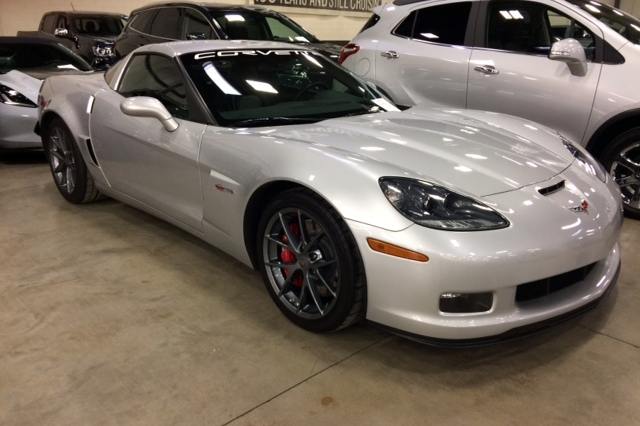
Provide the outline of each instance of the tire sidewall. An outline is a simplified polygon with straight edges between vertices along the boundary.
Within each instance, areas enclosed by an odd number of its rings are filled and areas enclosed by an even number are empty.
[[[259,267],[266,288],[274,302],[285,316],[297,325],[305,329],[316,332],[325,332],[332,331],[340,327],[350,313],[355,300],[357,273],[355,266],[357,259],[352,252],[347,241],[352,236],[344,234],[337,221],[342,219],[325,206],[317,199],[302,191],[287,191],[279,196],[266,207],[260,220],[256,239]],[[298,208],[316,220],[325,231],[336,253],[340,279],[337,299],[330,312],[320,319],[311,319],[301,318],[289,309],[279,298],[271,282],[270,272],[264,262],[264,236],[267,230],[267,226],[278,212],[287,208]]]

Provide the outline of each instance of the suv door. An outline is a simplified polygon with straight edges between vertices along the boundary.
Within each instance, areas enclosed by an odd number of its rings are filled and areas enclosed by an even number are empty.
[[[602,43],[600,30],[589,23],[576,19],[569,8],[554,2],[552,7],[542,2],[518,1],[500,1],[483,2],[476,37],[476,44],[469,63],[469,79],[467,108],[487,110],[525,117],[555,129],[574,141],[581,142],[589,119],[602,66],[601,62],[594,61],[596,54]],[[550,48],[554,42],[568,37],[575,38],[587,49],[587,74],[583,76],[573,74],[566,63],[549,59]]]
[[[379,42],[375,59],[376,78],[378,86],[391,95],[395,102],[402,105],[444,105],[462,108],[466,107],[467,65],[471,56],[471,39],[474,27],[471,10],[478,4],[467,1],[460,1],[438,5],[417,7],[391,31],[391,36],[383,37]]]

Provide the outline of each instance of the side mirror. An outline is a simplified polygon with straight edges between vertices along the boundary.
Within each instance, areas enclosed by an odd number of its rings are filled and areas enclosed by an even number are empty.
[[[585,76],[587,71],[587,64],[585,51],[581,43],[576,40],[571,38],[567,38],[554,43],[549,54],[549,59],[567,63],[568,66],[572,74],[578,76]]]
[[[67,29],[63,28],[57,28],[54,30],[54,34],[56,37],[65,38],[69,38],[69,32]]]
[[[174,132],[179,126],[165,107],[159,100],[149,97],[141,96],[139,97],[133,97],[124,99],[120,104],[120,109],[125,115],[141,117],[157,118],[161,123],[168,132]]]

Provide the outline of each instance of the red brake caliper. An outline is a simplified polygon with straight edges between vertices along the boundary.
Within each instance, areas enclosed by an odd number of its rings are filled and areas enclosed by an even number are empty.
[[[281,254],[281,260],[286,264],[291,264],[296,263],[297,259],[294,253],[287,249],[282,249]],[[303,278],[301,274],[293,278],[293,284],[297,287],[302,287],[303,283]],[[290,229],[296,237],[300,237],[300,231],[298,225],[295,223],[289,225]],[[282,238],[284,243],[290,243],[285,233]],[[284,272],[286,278],[290,275],[290,271],[286,268]]]

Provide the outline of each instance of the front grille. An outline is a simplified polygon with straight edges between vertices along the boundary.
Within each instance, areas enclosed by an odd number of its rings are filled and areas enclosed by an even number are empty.
[[[516,298],[516,302],[524,302],[543,297],[571,286],[584,279],[594,267],[595,263],[558,275],[540,280],[523,284],[517,286]]]

